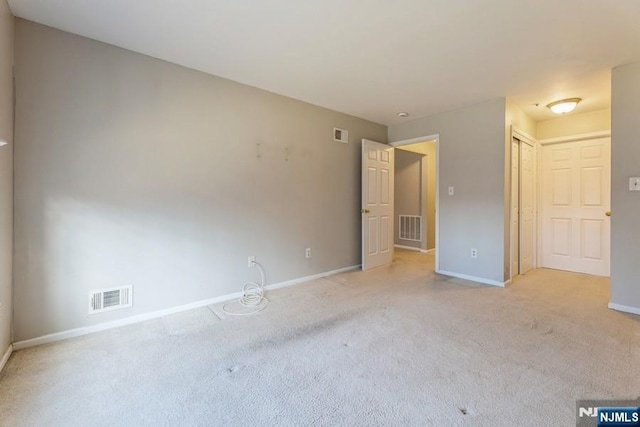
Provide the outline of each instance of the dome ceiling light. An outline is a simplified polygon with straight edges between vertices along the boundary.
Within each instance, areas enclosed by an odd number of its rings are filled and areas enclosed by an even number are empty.
[[[558,114],[565,114],[573,111],[581,100],[581,98],[569,98],[550,103],[547,106],[553,113]]]

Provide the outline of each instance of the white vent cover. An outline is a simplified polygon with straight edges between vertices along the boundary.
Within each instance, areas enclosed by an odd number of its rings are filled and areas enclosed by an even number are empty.
[[[133,306],[132,305],[132,286],[126,286],[122,287],[108,288],[91,291],[89,295],[89,314],[94,314]]]
[[[413,215],[399,215],[399,239],[404,240],[415,241],[420,242],[422,234],[422,217]]]
[[[348,132],[349,131],[336,128],[335,127],[333,131],[334,133],[334,141],[336,141],[344,143],[348,143]]]

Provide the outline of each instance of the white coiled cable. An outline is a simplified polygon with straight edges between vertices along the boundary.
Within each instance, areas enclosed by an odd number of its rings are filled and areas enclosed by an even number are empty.
[[[265,277],[264,270],[260,264],[254,261],[253,266],[257,267],[261,275],[261,280],[260,284],[253,282],[248,282],[243,285],[243,295],[239,300],[228,303],[223,306],[222,309],[226,314],[233,315],[249,315],[254,314],[264,309],[267,305],[269,301],[264,295]],[[247,311],[231,311],[226,308],[229,306],[237,303],[249,310]]]

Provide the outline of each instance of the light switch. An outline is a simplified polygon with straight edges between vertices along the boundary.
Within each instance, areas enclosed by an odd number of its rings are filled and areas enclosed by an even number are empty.
[[[630,178],[629,179],[629,191],[640,191],[640,177],[632,177]]]
[[[454,188],[453,186],[449,186],[448,189],[448,195],[450,196],[454,195]]]

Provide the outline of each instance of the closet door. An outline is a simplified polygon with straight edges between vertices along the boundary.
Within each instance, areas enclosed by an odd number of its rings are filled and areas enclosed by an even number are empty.
[[[572,142],[543,146],[543,261],[543,266],[558,269],[603,276],[609,276],[610,261],[610,137],[591,140]]]

